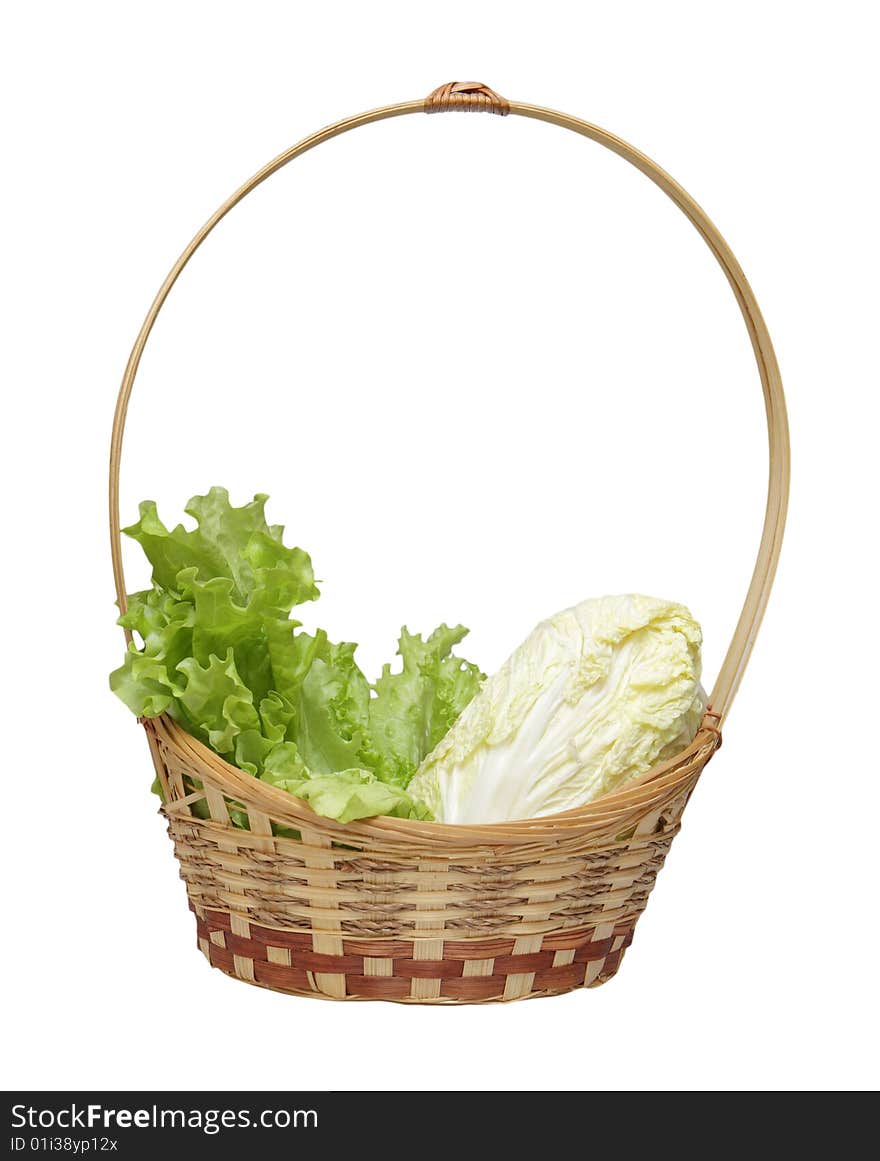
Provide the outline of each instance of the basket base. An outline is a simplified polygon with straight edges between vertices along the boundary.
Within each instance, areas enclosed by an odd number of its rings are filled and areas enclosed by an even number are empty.
[[[313,945],[321,936],[261,926],[235,913],[206,910],[197,915],[198,945],[211,965],[235,979],[284,994],[334,1000],[382,1000],[400,1003],[444,1005],[501,1002],[558,995],[586,987],[597,987],[613,977],[633,936],[633,926],[599,926],[526,937],[521,941],[497,939],[472,940],[447,945],[448,956],[436,961],[413,957],[418,950],[408,941],[341,939],[339,954],[317,952]],[[534,951],[516,947],[517,941],[538,946]]]

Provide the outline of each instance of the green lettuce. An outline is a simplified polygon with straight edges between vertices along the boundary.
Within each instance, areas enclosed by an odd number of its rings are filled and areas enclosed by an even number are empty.
[[[264,494],[240,508],[232,507],[226,489],[216,487],[190,501],[184,510],[196,519],[195,529],[165,527],[152,500],[140,504],[140,519],[124,532],[140,544],[152,566],[152,588],[131,594],[119,623],[138,636],[109,680],[112,690],[139,716],[171,715],[182,727],[243,770],[308,801],[318,813],[343,821],[380,814],[430,819],[430,811],[406,789],[420,763],[449,730],[485,679],[479,668],[451,652],[468,630],[442,625],[426,638],[403,629],[399,640],[400,672],[387,665],[372,686],[355,661],[355,644],[332,642],[321,628],[311,635],[290,614],[295,607],[319,597],[309,554],[283,544],[283,527],[266,523]]]

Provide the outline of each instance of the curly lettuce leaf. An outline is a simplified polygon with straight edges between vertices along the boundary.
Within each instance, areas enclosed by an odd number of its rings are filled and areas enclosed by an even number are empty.
[[[238,509],[231,505],[225,488],[215,488],[190,500],[185,511],[196,519],[196,529],[165,527],[152,500],[140,504],[140,519],[125,532],[140,543],[152,566],[152,589],[132,594],[120,623],[139,636],[143,646],[131,645],[110,686],[134,713],[148,717],[167,712],[191,733],[244,771],[308,800],[317,812],[345,821],[377,814],[422,818],[431,816],[405,789],[420,763],[446,733],[484,680],[477,667],[451,653],[467,631],[442,625],[426,639],[402,630],[398,651],[404,662],[398,674],[386,666],[373,687],[356,664],[354,643],[332,643],[323,629],[309,634],[290,615],[293,608],[318,596],[309,554],[283,545],[283,527],[266,523],[264,494]]]
[[[375,695],[369,706],[368,752],[362,755],[364,760],[384,781],[406,787],[422,761],[442,738],[477,691],[484,678],[478,667],[452,654],[452,649],[469,631],[462,626],[451,628],[441,624],[425,641],[420,634],[411,634],[404,628],[399,639],[398,653],[402,660],[402,669],[394,674],[387,663],[374,687]]]
[[[362,769],[350,769],[324,775],[314,775],[301,779],[278,777],[268,770],[261,775],[262,780],[269,782],[308,802],[317,813],[344,822],[379,815],[430,820],[431,814],[425,806],[402,789],[382,782],[374,774]]]
[[[263,510],[268,496],[259,494],[248,504],[238,508],[231,506],[226,488],[214,487],[204,496],[192,497],[184,511],[196,519],[198,527],[190,531],[179,525],[169,531],[159,518],[155,502],[146,500],[139,505],[140,520],[122,531],[139,542],[152,566],[154,586],[169,591],[177,590],[179,573],[186,572],[194,580],[204,583],[220,578],[230,578],[237,603],[242,605],[267,608],[288,613],[294,606],[318,598],[310,558],[302,549],[283,546],[283,525],[268,526]]]

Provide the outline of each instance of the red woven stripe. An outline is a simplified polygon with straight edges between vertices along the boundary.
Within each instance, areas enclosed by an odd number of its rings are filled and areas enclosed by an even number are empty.
[[[464,965],[462,961],[448,960],[435,961],[431,960],[395,960],[394,965],[394,971],[397,976],[408,978],[444,979],[461,977]]]
[[[443,980],[441,986],[441,995],[454,999],[464,999],[479,1000],[500,997],[503,993],[507,977],[499,975],[492,976],[477,976]]]
[[[254,974],[257,981],[274,988],[294,989],[308,992],[312,990],[308,977],[305,971],[283,965],[260,961],[254,961]]]
[[[343,950],[346,955],[366,956],[373,958],[411,958],[413,953],[413,941],[344,938],[343,943]]]
[[[582,928],[548,934],[543,937],[542,950],[567,950],[578,949],[588,944],[602,942],[594,940],[595,928],[591,927],[586,930]],[[632,928],[628,925],[618,925],[613,929],[612,939],[624,935],[628,944],[632,939]]]
[[[209,927],[213,930],[220,929],[229,931],[231,928],[231,918],[229,913],[211,910],[206,910],[205,914]]]
[[[591,962],[603,959],[608,955],[611,949],[612,939],[608,939],[585,943],[576,951],[574,959],[576,963],[582,963]]]
[[[497,938],[491,939],[460,941],[450,941],[444,942],[444,959],[459,959],[464,960],[483,959],[512,954],[515,944],[513,939],[506,939]]]
[[[209,946],[209,958],[212,965],[221,969],[230,974],[234,974],[234,966],[232,953],[211,943]]]
[[[229,931],[225,933],[225,942],[227,949],[238,955],[263,961],[267,958],[266,945],[251,939],[236,935]]]
[[[311,949],[312,945],[312,937],[310,933],[286,931],[281,929],[266,927],[251,923],[250,927],[251,937],[255,941],[277,947]]]
[[[349,974],[346,979],[346,988],[349,995],[379,998],[397,999],[409,997],[411,989],[409,980],[398,977],[389,977],[354,975]]]
[[[511,974],[526,973],[552,966],[555,954],[551,951],[538,952],[496,957],[494,964],[494,974]]]
[[[607,978],[615,973],[618,967],[623,953],[623,949],[611,953],[608,957],[599,978]]]
[[[594,931],[593,927],[586,931],[582,928],[546,934],[543,939],[542,950],[570,950],[575,949],[591,939]]]
[[[575,987],[584,983],[585,969],[582,964],[572,963],[573,964],[547,968],[535,974],[533,985],[533,990],[561,990]]]
[[[292,964],[296,967],[315,972],[330,973],[345,973],[353,971],[358,972],[363,970],[363,957],[325,954],[308,951],[297,951],[291,955]]]

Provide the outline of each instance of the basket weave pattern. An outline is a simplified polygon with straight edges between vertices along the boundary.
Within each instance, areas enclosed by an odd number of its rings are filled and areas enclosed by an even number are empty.
[[[161,781],[168,787],[164,811],[197,923],[199,946],[212,965],[245,981],[289,992],[338,998],[376,998],[421,1002],[473,1002],[552,994],[602,983],[615,973],[679,825],[682,811],[701,771],[721,740],[709,717],[692,747],[626,792],[553,818],[470,828],[418,824],[408,820],[379,819],[342,825],[314,814],[305,804],[232,768],[165,718],[145,722]],[[229,812],[246,813],[249,829],[234,825]]]

